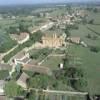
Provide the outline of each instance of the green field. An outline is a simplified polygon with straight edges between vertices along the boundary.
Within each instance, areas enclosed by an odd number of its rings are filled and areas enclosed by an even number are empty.
[[[87,91],[91,94],[100,94],[100,52],[96,53],[95,52],[91,52],[89,48],[85,48],[81,46],[76,45],[72,45],[69,49],[69,53],[70,53],[76,57],[79,57],[81,60],[81,64],[80,66],[76,66],[82,68],[85,74],[84,74],[86,79],[87,79],[88,84],[86,88],[84,89]],[[96,13],[96,14],[92,12],[88,12],[89,16],[88,18],[90,19],[94,19],[94,24],[92,25],[93,24],[89,24],[83,25],[79,24],[79,29],[77,30],[72,30],[70,31],[72,36],[80,37],[83,41],[89,45],[93,46],[97,46],[100,47],[100,24],[99,26],[100,22],[100,13]],[[89,34],[93,36],[97,36],[97,39],[93,40],[94,39],[90,39],[86,37]],[[91,29],[93,30],[90,30],[86,27],[89,27]]]
[[[88,86],[86,87],[86,91],[90,91],[88,92],[92,94],[95,93],[99,94],[100,92],[100,59],[99,61],[100,57],[100,52],[98,53],[91,52],[88,48],[80,47],[82,46],[73,45],[69,48],[70,50],[69,49],[70,53],[70,54],[75,55],[73,56],[78,57],[81,59],[81,63],[83,63],[79,66],[77,67],[81,67],[83,70],[85,74],[85,78],[86,78],[88,82]]]
[[[96,24],[100,24],[100,12],[96,13],[95,13],[91,11],[87,11],[88,15],[89,13],[88,19],[91,20],[89,19],[94,19],[94,23]]]
[[[87,25],[87,26],[99,34],[100,34],[100,25]]]
[[[95,33],[91,31],[87,28],[88,25],[81,25],[80,23],[79,28],[78,30],[71,30],[70,33],[71,31],[71,36],[74,37],[75,36],[76,37],[80,37],[81,39],[82,40],[89,45],[95,45],[93,46],[97,45],[95,46],[100,46],[100,36]],[[98,37],[96,40],[89,39],[86,37],[89,33],[90,34],[94,36],[94,35]],[[100,30],[100,28],[97,29]],[[89,26],[90,26],[91,25],[89,25]],[[96,26],[95,25],[95,27],[96,27]],[[98,27],[99,27],[99,26],[98,25]],[[92,28],[92,27],[91,26],[91,28]],[[96,30],[96,29],[95,28],[95,30]]]
[[[42,65],[50,68],[53,70],[60,68],[58,67],[61,62],[62,64],[62,57],[48,57]]]
[[[14,46],[16,45],[16,41],[13,41],[7,33],[5,33],[2,29],[0,32],[0,52],[2,53],[6,52]]]

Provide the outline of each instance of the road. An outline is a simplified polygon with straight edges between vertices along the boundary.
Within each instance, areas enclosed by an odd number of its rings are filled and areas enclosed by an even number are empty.
[[[1,53],[0,55],[3,60],[3,57],[11,52],[19,46],[17,45],[15,46],[8,51],[4,53]]]

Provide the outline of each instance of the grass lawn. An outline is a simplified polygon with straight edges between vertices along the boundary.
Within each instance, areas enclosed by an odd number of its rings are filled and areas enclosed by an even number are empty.
[[[96,32],[100,34],[100,25],[94,25],[91,24],[87,25],[87,26]]]
[[[61,62],[62,64],[62,61],[63,57],[48,57],[46,61],[45,59],[45,62],[41,65],[46,66],[52,69],[53,70],[58,69],[58,66]]]
[[[85,74],[85,78],[87,79],[88,85],[86,89],[88,91],[90,92],[88,93],[94,94],[95,93],[100,94],[100,52],[98,53],[91,52],[88,48],[86,48],[79,46],[74,45],[69,48],[71,50],[69,50],[71,54],[72,54],[76,57],[80,57],[82,60],[82,64],[79,66],[84,70]]]

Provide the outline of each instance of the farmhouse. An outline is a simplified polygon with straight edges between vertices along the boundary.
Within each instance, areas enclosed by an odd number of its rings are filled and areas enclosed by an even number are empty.
[[[21,64],[27,63],[30,59],[29,58],[29,53],[26,53],[25,50],[23,50],[21,51],[14,56],[11,60],[13,62],[17,65],[18,63]]]
[[[68,38],[67,39],[67,40],[73,43],[79,44],[81,40],[80,37],[70,37]]]
[[[29,76],[25,73],[23,72],[20,77],[17,81],[17,84],[21,86],[22,88],[26,89],[27,87],[27,81],[29,78]]]
[[[14,40],[16,40],[19,44],[23,44],[25,42],[29,39],[29,34],[25,32],[21,33],[20,34],[20,35],[15,34],[11,34],[11,38]]]
[[[42,37],[42,43],[44,47],[57,48],[63,46],[65,43],[65,37],[63,36],[59,36],[59,37],[55,34],[52,35],[54,36],[46,36],[46,35]]]

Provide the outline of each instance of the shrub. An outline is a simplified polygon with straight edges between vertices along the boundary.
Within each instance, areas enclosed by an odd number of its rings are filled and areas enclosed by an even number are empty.
[[[90,49],[92,52],[98,53],[100,50],[100,48],[95,46],[91,46]]]

